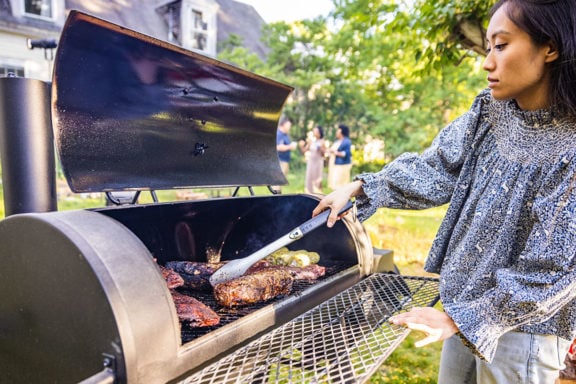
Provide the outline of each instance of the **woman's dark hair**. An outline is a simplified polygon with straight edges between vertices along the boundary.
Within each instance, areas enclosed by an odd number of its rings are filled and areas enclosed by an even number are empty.
[[[343,136],[348,137],[349,137],[349,130],[348,126],[347,126],[343,124],[339,124],[338,127],[341,131]]]
[[[315,127],[318,131],[320,136],[320,138],[324,138],[324,131],[322,126],[318,125]]]
[[[576,118],[576,0],[499,0],[492,8],[490,12],[490,18],[500,7],[505,6],[504,10],[511,21],[528,34],[536,45],[541,46],[551,42],[558,52],[559,57],[550,64],[551,79],[550,84],[550,102],[558,107],[561,113],[565,113]]]

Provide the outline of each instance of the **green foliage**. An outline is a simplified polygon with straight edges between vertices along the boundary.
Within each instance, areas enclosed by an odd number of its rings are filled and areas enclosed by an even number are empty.
[[[290,23],[279,22],[266,25],[263,32],[264,41],[271,50],[265,63],[255,59],[242,48],[239,39],[231,39],[226,50],[221,57],[242,67],[296,87],[284,110],[295,122],[292,131],[293,137],[302,137],[318,123],[325,128],[327,138],[333,141],[337,123],[345,123],[351,127],[351,138],[356,145],[360,145],[368,135],[385,139],[388,160],[406,151],[419,152],[428,145],[440,129],[468,108],[473,98],[485,84],[485,77],[480,65],[481,55],[472,51],[466,37],[459,32],[463,22],[484,24],[490,3],[478,0],[429,2],[424,0],[405,2],[390,0],[334,0],[334,11],[330,16]]]
[[[264,62],[254,53],[249,52],[243,45],[243,41],[241,37],[232,33],[227,40],[220,43],[219,47],[220,51],[219,58],[221,60],[234,65],[240,68],[264,75],[268,72]]]
[[[413,17],[399,21],[394,27],[399,28],[412,27],[422,44],[416,50],[417,58],[425,60],[427,65],[427,69],[439,69],[448,64],[456,63],[465,59],[471,54],[467,50],[472,44],[462,33],[462,27],[464,23],[477,26],[484,30],[488,20],[488,11],[495,1],[475,0],[458,1],[448,0],[438,0],[433,2],[425,0],[417,0],[413,8],[414,12]]]

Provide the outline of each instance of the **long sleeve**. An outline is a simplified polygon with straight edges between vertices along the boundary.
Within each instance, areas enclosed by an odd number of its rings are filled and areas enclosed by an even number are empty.
[[[464,162],[474,145],[474,139],[482,107],[488,94],[482,93],[477,97],[470,110],[447,126],[437,135],[430,147],[421,154],[411,153],[405,153],[387,165],[379,173],[367,173],[358,175],[355,179],[360,179],[364,181],[363,190],[364,194],[358,197],[358,216],[361,220],[365,220],[375,213],[377,209],[382,207],[412,209],[423,209],[448,203],[456,186],[460,171]]]
[[[475,299],[444,303],[444,309],[456,323],[462,335],[476,351],[478,355],[489,361],[493,358],[499,337],[506,332],[519,329],[527,332],[538,333],[550,333],[548,321],[552,319],[555,324],[555,331],[565,335],[570,333],[563,309],[576,298],[576,159],[563,157],[543,180],[532,206],[532,212],[536,219],[524,247],[517,260],[506,268],[497,269],[494,274],[495,284],[481,296]]]
[[[425,271],[440,274],[440,294],[444,309],[457,325],[461,336],[476,354],[489,362],[493,359],[500,336],[509,331],[554,335],[570,340],[576,336],[576,121],[561,117],[552,109],[522,111],[513,100],[496,100],[484,91],[476,99],[470,111],[442,130],[431,146],[420,155],[404,154],[375,174],[362,174],[364,196],[358,198],[360,219],[367,219],[378,207],[421,209],[449,202],[449,206],[426,260]]]

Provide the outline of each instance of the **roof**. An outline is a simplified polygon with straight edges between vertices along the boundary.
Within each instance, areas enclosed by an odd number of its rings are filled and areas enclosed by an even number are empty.
[[[248,50],[255,53],[261,58],[265,58],[270,49],[261,41],[261,33],[262,29],[266,23],[254,8],[253,6],[232,0],[216,0],[220,7],[218,15],[218,41],[226,41],[231,33],[242,37],[245,45]]]
[[[161,40],[168,41],[168,25],[161,11],[162,7],[172,4],[178,4],[182,0],[65,0],[66,10],[77,10],[97,17]],[[241,37],[246,48],[264,59],[268,49],[260,39],[262,26],[266,23],[251,5],[232,0],[214,0],[220,7],[217,17],[218,27],[217,42],[226,41],[231,34],[235,34]],[[25,17],[19,18],[15,17],[11,9],[10,0],[0,0],[0,24],[16,30],[24,28],[33,28],[52,32],[57,31],[61,28],[47,21]]]
[[[167,40],[167,27],[160,15],[156,12],[157,0],[134,0],[130,1],[122,0],[66,0],[66,10],[77,10],[97,17],[150,36],[163,40]]]

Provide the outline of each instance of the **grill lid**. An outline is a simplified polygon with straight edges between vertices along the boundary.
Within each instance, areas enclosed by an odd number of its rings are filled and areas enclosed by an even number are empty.
[[[77,11],[71,11],[64,28],[55,61],[52,88],[52,111],[57,150],[70,187],[75,192],[88,192],[184,188],[188,187],[278,185],[286,183],[278,162],[275,142],[277,123],[284,104],[292,88],[285,85]]]

